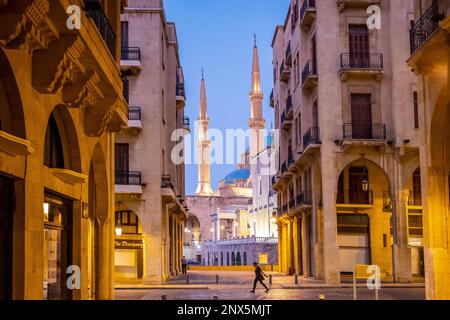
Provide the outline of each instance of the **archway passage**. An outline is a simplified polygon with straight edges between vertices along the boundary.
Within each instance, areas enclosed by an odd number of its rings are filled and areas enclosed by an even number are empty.
[[[196,215],[190,214],[185,224],[184,236],[184,240],[183,257],[184,255],[190,264],[200,264],[202,260],[202,239],[201,226],[200,221]]]
[[[231,265],[234,266],[236,265],[236,257],[234,252],[232,252],[231,257]]]
[[[242,264],[241,255],[239,251],[236,255],[236,266],[241,266]]]

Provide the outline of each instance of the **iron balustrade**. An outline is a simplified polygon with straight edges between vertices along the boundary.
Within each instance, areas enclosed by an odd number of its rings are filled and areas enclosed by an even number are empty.
[[[301,20],[303,20],[304,17],[307,11],[307,10],[311,9],[315,9],[316,7],[315,0],[304,0],[304,1],[301,8],[300,13]]]
[[[286,115],[290,113],[291,112],[293,108],[293,104],[292,97],[293,96],[289,95],[286,100]]]
[[[131,106],[133,107],[129,107],[129,120],[141,121],[141,108],[136,106]]]
[[[358,190],[340,190],[337,195],[336,202],[337,204],[356,205],[373,205],[373,191],[371,190],[366,191],[360,190],[356,189]]]
[[[303,138],[303,148],[305,149],[309,147],[310,145],[319,143],[319,128],[315,127],[313,127],[309,129],[308,130],[304,135]]]
[[[121,50],[121,60],[132,61],[140,61],[141,59],[141,55],[140,48],[138,47],[122,47]]]
[[[287,65],[292,66],[292,54],[291,47],[291,43],[290,40],[287,46],[285,56]]]
[[[314,60],[308,60],[306,64],[303,69],[302,74],[302,85],[304,85],[304,84],[308,78],[308,77],[317,75],[317,62]]]
[[[386,140],[386,125],[382,124],[377,124],[357,123],[347,123],[343,125],[343,135],[344,139],[353,139],[374,140]]]
[[[340,59],[341,69],[361,69],[380,70],[384,68],[384,61],[382,53],[374,53],[357,52],[353,53],[341,53]]]
[[[185,97],[185,87],[184,83],[180,83],[180,82],[176,84],[176,96]]]
[[[141,172],[133,171],[116,171],[115,174],[115,184],[118,185],[142,185],[141,180]]]
[[[437,0],[433,0],[432,4],[425,12],[422,16],[413,26],[410,30],[410,46],[411,54],[414,54],[417,50],[420,47],[430,38],[439,27],[439,22],[444,16],[439,14],[439,6]]]
[[[107,47],[114,58],[116,57],[116,36],[103,10],[102,6],[98,0],[85,0],[85,8],[88,17],[92,19],[97,28]]]
[[[161,188],[168,188],[174,190],[174,184],[172,179],[170,175],[163,175],[161,179]]]

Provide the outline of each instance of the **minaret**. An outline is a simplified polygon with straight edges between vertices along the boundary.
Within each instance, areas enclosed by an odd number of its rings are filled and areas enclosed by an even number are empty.
[[[261,87],[260,66],[259,68],[258,49],[256,43],[256,35],[254,35],[253,59],[252,72],[252,86],[250,94],[251,108],[251,116],[249,120],[250,134],[250,159],[252,159],[262,151],[263,151],[265,147],[264,138],[266,123],[262,113],[262,105],[264,96]]]
[[[200,100],[200,113],[198,121],[199,132],[198,149],[198,157],[199,161],[198,170],[198,185],[196,195],[203,196],[210,196],[214,195],[214,191],[212,190],[210,176],[210,162],[211,154],[210,149],[211,141],[209,140],[208,133],[209,119],[207,115],[207,108],[206,91],[203,70],[202,71],[201,89]]]

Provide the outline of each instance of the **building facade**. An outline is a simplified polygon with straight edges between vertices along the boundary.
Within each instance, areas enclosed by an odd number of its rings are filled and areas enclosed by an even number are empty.
[[[76,20],[68,15],[65,1],[30,0],[0,2],[0,164],[0,262],[0,299],[44,299],[53,300],[76,299],[113,299],[112,265],[114,221],[114,133],[126,124],[128,107],[123,97],[119,66],[120,48],[120,14],[127,1],[71,1],[79,10],[80,28],[67,28]],[[67,286],[66,282],[71,275],[80,276],[81,288]]]
[[[341,277],[353,272],[356,264],[380,266],[383,280],[405,282],[423,277],[423,239],[421,179],[419,148],[421,144],[420,119],[418,112],[418,85],[414,75],[405,63],[409,55],[409,30],[413,16],[413,2],[409,0],[389,1],[332,1],[292,0],[284,26],[277,26],[273,41],[274,90],[271,100],[275,113],[276,128],[280,130],[279,172],[273,179],[273,185],[278,193],[279,254],[280,267],[283,272],[322,279],[331,284],[340,283]],[[375,22],[379,17],[381,24],[380,29]],[[367,12],[378,13],[374,18]]]
[[[411,55],[408,60],[408,64],[418,77],[418,91],[420,125],[423,136],[421,142],[420,162],[421,164],[422,192],[424,199],[423,207],[424,213],[426,293],[428,299],[450,299],[450,294],[449,268],[450,262],[449,241],[450,229],[448,222],[449,194],[449,166],[448,157],[449,131],[447,126],[449,119],[448,107],[450,102],[450,80],[449,76],[450,44],[449,38],[450,28],[450,5],[449,1],[414,0],[414,22],[410,31],[411,47]]]
[[[172,151],[189,131],[189,119],[184,116],[185,99],[183,73],[178,53],[178,43],[175,24],[167,22],[162,1],[158,0],[147,1],[137,0],[130,0],[121,17],[122,40],[121,47],[122,54],[121,66],[124,76],[124,94],[130,106],[128,125],[116,137],[115,160],[116,196],[115,278],[119,282],[161,283],[181,272],[184,225],[187,215],[185,204],[185,177],[181,154],[177,154],[177,158],[173,159]],[[178,130],[177,141],[172,141],[172,134]]]

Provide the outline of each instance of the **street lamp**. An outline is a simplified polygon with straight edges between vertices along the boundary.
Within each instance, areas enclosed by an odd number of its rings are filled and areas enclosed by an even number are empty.
[[[118,237],[122,236],[123,230],[121,226],[116,226],[115,231],[116,236]]]

